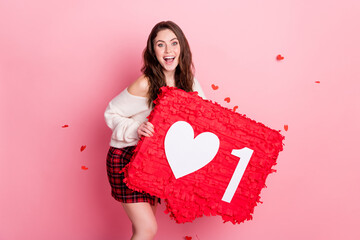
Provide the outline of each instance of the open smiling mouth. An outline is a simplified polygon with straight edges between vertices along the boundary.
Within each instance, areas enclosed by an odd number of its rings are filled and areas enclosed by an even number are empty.
[[[167,64],[169,64],[173,63],[173,62],[175,58],[176,57],[165,57],[163,58]]]

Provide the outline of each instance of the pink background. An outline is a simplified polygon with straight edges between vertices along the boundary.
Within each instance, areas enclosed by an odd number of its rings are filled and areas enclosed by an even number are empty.
[[[157,240],[180,239],[191,235],[195,240],[236,239],[360,239],[358,220],[360,213],[360,204],[358,138],[359,134],[360,72],[359,64],[360,48],[360,3],[356,0],[318,0],[308,1],[300,0],[208,1],[169,1],[67,0],[59,1],[37,0],[30,1],[0,0],[0,194],[0,240],[32,239],[76,240],[127,239],[131,236],[131,226],[120,204],[112,199],[105,169],[105,160],[111,133],[105,124],[103,114],[108,102],[135,79],[140,73],[142,51],[151,28],[160,20],[172,20],[179,24],[190,42],[196,68],[196,75],[207,97],[229,108],[238,105],[238,111],[275,129],[281,129],[286,138],[284,151],[280,154],[276,168],[278,172],[269,176],[266,187],[261,194],[263,204],[255,208],[254,220],[237,225],[223,224],[220,217],[204,217],[189,223],[178,225],[163,213],[164,205],[160,206],[157,216],[159,224]],[[279,62],[275,60],[277,54],[281,54],[286,58]],[[213,83],[220,86],[216,92],[210,88]],[[284,123],[290,125],[287,133],[283,129]],[[223,102],[225,97],[231,97],[231,103]],[[86,151],[80,152],[81,145],[87,145]],[[80,170],[83,164],[89,170]],[[67,123],[70,128],[60,128]]]

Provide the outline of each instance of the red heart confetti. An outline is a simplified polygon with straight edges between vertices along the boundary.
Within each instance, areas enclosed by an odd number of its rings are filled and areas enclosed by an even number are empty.
[[[81,166],[81,169],[83,170],[87,170],[89,169],[85,166]]]
[[[81,146],[80,150],[81,152],[85,150],[86,146],[87,145],[82,145],[84,146]]]
[[[281,54],[280,54],[278,55],[277,55],[276,59],[279,61],[284,59],[283,55],[282,57]]]
[[[191,240],[193,238],[190,236],[185,236],[185,240]]]
[[[66,128],[70,126],[66,125],[68,124],[64,125],[63,124],[62,128]]]
[[[213,90],[216,90],[220,87],[213,84],[211,86]]]
[[[234,106],[233,109],[234,113],[238,108],[238,106]]]
[[[227,97],[223,100],[229,103],[230,102],[230,98],[228,97]]]
[[[288,131],[288,125],[284,125],[285,132],[286,131]]]
[[[315,83],[320,83],[320,81],[315,81]]]

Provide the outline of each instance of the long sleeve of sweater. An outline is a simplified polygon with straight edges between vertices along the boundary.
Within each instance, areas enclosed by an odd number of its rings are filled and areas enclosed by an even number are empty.
[[[150,110],[147,104],[147,99],[144,97],[135,96],[130,94],[127,89],[126,89],[109,102],[104,114],[106,123],[112,131],[112,133],[110,145],[118,148],[135,145],[139,139],[137,132],[137,130],[141,123],[145,121],[150,112]]]
[[[205,95],[199,83],[196,79],[197,78],[194,78],[193,91],[199,92],[198,93],[198,95],[204,99],[206,99]]]

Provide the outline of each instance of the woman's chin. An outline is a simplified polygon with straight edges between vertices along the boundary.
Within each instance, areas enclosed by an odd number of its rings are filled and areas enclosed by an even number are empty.
[[[163,66],[163,71],[167,72],[171,73],[169,72],[174,72],[176,70],[176,66],[175,65],[173,66]]]

